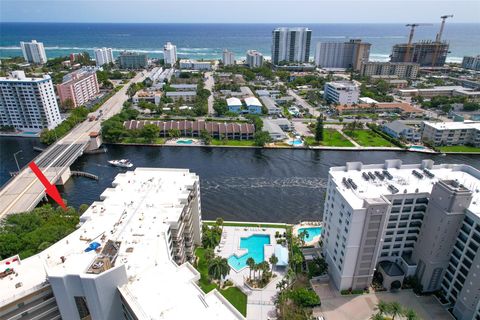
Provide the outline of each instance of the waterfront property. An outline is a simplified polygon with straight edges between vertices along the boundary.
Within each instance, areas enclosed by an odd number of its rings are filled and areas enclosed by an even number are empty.
[[[44,45],[42,42],[38,42],[35,40],[30,41],[32,42],[23,42],[25,41],[20,42],[21,47],[24,59],[28,62],[30,63],[39,64],[43,64],[47,62],[47,57],[45,52]]]
[[[289,63],[294,62],[299,63],[308,62],[309,60],[312,30],[302,27],[293,28],[289,27],[283,27],[277,28],[272,32],[272,49],[271,56],[273,65],[278,65],[282,63]]]
[[[107,188],[101,196],[102,201],[94,202],[80,218],[80,227],[68,236],[40,253],[21,261],[17,256],[0,261],[0,265],[7,273],[1,272],[0,290],[2,294],[0,302],[0,318],[38,317],[38,319],[83,319],[87,318],[113,320],[126,318],[131,319],[245,319],[216,289],[205,295],[196,284],[201,275],[189,263],[194,260],[193,247],[201,243],[201,202],[198,176],[185,169],[138,168],[118,175],[113,182],[113,188]]]
[[[400,120],[397,120],[392,122],[383,124],[382,127],[383,132],[384,132],[393,138],[405,140],[414,143],[420,142],[421,138],[420,130],[414,127],[407,125]]]
[[[424,160],[419,164],[405,165],[399,160],[386,160],[384,164],[366,165],[359,162],[350,162],[343,166],[330,169],[324,213],[323,252],[329,265],[328,272],[335,286],[338,290],[367,288],[372,281],[375,270],[382,272],[382,285],[388,289],[400,288],[404,279],[413,276],[417,278],[423,292],[441,291],[441,298],[452,310],[457,319],[466,320],[478,315],[480,304],[474,292],[480,291],[480,282],[475,280],[476,275],[474,266],[480,264],[480,199],[477,191],[480,185],[480,171],[468,165],[434,164],[433,160]]]
[[[296,236],[304,240],[306,246],[308,246],[316,244],[320,239],[320,238],[322,231],[322,226],[317,224],[309,223],[302,223],[302,224],[295,226],[294,225],[293,231],[296,235]]]
[[[347,42],[318,42],[315,51],[315,64],[322,68],[339,68],[344,69],[351,68],[356,71],[360,70],[362,63],[369,60],[369,57],[371,44],[363,42],[359,39],[352,39]]]
[[[62,122],[59,109],[57,102],[51,77],[47,74],[40,78],[28,78],[23,71],[13,71],[9,77],[0,77],[0,125],[5,126],[12,126],[20,130],[39,132],[43,129],[52,129]]]
[[[125,69],[143,69],[147,67],[148,65],[148,61],[147,54],[143,53],[134,52],[130,52],[124,51],[119,55],[118,60],[118,64],[120,68]]]
[[[98,48],[94,50],[95,59],[97,67],[98,66],[102,66],[105,64],[114,63],[115,61],[113,56],[113,52],[112,48],[108,48],[104,47],[102,48]]]
[[[256,50],[248,50],[246,53],[246,64],[251,68],[257,68],[262,66],[264,61],[264,59],[263,54]]]
[[[426,121],[422,123],[422,138],[423,140],[436,146],[470,145],[476,147],[480,147],[480,122],[467,121],[461,122],[432,122]]]
[[[210,122],[202,120],[194,120],[196,121],[184,120],[157,121],[149,120],[131,120],[123,122],[124,128],[131,130],[140,130],[147,124],[154,124],[160,128],[160,137],[168,137],[173,130],[178,131],[181,136],[192,137],[200,137],[203,131],[208,132],[213,138],[220,139],[224,139],[222,138],[245,140],[253,139],[255,132],[255,127],[253,124],[245,123],[232,123]]]

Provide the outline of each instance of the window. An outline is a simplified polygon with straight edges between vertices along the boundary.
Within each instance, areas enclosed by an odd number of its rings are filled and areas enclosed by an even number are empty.
[[[90,314],[87,303],[86,298],[82,296],[75,296],[74,298],[77,309],[80,319],[83,319],[89,316]]]
[[[406,199],[404,202],[404,204],[413,204],[414,200],[415,199]]]
[[[402,203],[402,199],[394,199],[393,201],[393,205],[401,205]]]

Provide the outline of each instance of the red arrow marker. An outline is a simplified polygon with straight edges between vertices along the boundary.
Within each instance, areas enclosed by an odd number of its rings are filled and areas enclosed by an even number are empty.
[[[33,161],[28,164],[30,168],[44,186],[45,186],[46,192],[52,199],[64,209],[66,210],[67,209],[65,204],[58,191],[55,185],[52,185],[45,176],[35,163]]]

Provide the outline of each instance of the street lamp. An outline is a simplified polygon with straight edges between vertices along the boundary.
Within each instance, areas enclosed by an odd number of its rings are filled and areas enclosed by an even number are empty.
[[[18,161],[16,155],[24,151],[22,150],[20,150],[14,153],[14,157],[17,167],[19,173],[20,169]]]

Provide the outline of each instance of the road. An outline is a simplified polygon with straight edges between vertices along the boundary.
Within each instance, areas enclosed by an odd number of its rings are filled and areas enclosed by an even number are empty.
[[[290,96],[294,97],[298,105],[299,105],[308,110],[310,114],[311,114],[315,117],[317,117],[321,114],[305,100],[300,96],[290,89],[288,89],[287,92]]]
[[[211,93],[211,94],[208,99],[208,114],[210,115],[214,115],[215,112],[213,108],[214,102],[213,91],[214,83],[215,85],[214,80],[213,73],[211,72],[206,72],[205,75],[205,89],[209,90]]]
[[[102,109],[103,115],[97,120],[92,121],[86,120],[75,127],[65,136],[50,146],[38,156],[34,160],[51,183],[55,183],[63,173],[82,153],[88,143],[90,131],[100,131],[101,127],[101,121],[107,119],[121,111],[123,104],[128,98],[126,93],[130,83],[143,81],[145,77],[144,73],[139,73],[132,79],[120,90],[102,105],[95,113],[88,114],[97,116]],[[24,167],[19,174],[10,180],[0,191],[0,219],[6,215],[12,213],[28,211],[34,208],[45,195],[45,189],[43,186],[28,167]]]

